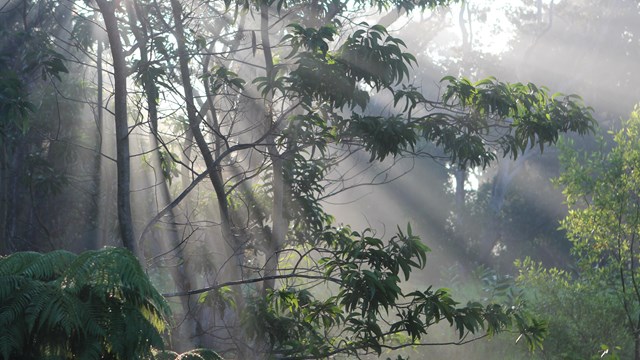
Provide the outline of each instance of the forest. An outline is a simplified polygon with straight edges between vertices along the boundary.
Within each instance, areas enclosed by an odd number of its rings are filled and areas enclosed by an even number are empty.
[[[0,360],[70,359],[261,359],[640,359],[640,104],[640,66],[640,1],[625,0],[0,0]]]

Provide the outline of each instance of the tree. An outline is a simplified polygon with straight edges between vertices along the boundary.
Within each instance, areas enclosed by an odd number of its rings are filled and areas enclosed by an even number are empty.
[[[573,246],[572,253],[578,266],[571,271],[548,268],[528,259],[517,264],[520,269],[519,284],[529,290],[531,310],[549,320],[549,338],[545,343],[545,352],[554,356],[582,358],[611,354],[625,358],[638,358],[638,312],[640,301],[637,284],[638,270],[638,249],[637,238],[640,224],[638,194],[640,184],[637,171],[640,148],[637,141],[640,129],[640,117],[636,109],[618,132],[609,132],[614,137],[606,142],[603,135],[599,137],[599,151],[578,150],[571,141],[561,147],[561,162],[564,169],[557,181],[562,187],[570,211],[561,224]]]
[[[118,223],[123,246],[138,255],[138,248],[134,233],[131,209],[130,190],[131,180],[128,119],[129,115],[127,111],[127,81],[128,73],[125,55],[118,24],[118,20],[115,13],[116,2],[96,1],[103,18],[113,59],[114,95],[114,115],[116,134],[117,172],[117,205]]]
[[[386,260],[373,256],[358,261],[358,253],[371,252],[379,256],[393,249],[383,246],[380,239],[337,227],[322,209],[320,201],[326,195],[322,181],[335,170],[334,164],[360,146],[369,153],[370,161],[379,161],[408,152],[419,152],[418,139],[422,137],[441,145],[454,162],[471,166],[486,166],[496,157],[493,146],[499,147],[505,154],[519,154],[528,146],[555,143],[559,131],[587,132],[591,125],[589,112],[576,97],[553,96],[533,85],[508,84],[489,79],[475,84],[463,79],[445,78],[445,97],[439,102],[429,101],[413,86],[396,87],[407,76],[413,57],[402,50],[402,42],[389,34],[383,26],[361,25],[333,51],[330,47],[340,28],[335,21],[318,28],[305,27],[303,21],[289,25],[279,48],[291,46],[288,52],[280,51],[280,63],[271,63],[269,21],[280,13],[263,5],[245,10],[260,12],[260,32],[247,37],[247,51],[256,52],[259,38],[262,44],[265,74],[247,82],[223,66],[203,77],[211,82],[211,104],[228,92],[238,91],[247,98],[242,102],[227,98],[234,106],[215,110],[214,117],[202,126],[190,97],[186,96],[189,127],[206,162],[208,171],[199,175],[197,181],[209,177],[216,193],[228,258],[223,260],[226,266],[238,266],[226,286],[265,282],[258,290],[264,296],[256,312],[265,320],[251,323],[261,327],[265,336],[257,339],[250,335],[244,340],[250,349],[288,356],[326,356],[337,352],[380,351],[387,335],[409,330],[415,341],[432,322],[448,320],[462,331],[476,331],[479,324],[488,321],[486,309],[448,307],[447,293],[439,291],[423,293],[407,309],[398,304],[399,264],[405,263],[407,277],[412,267],[421,267],[423,262],[411,259],[419,253],[400,253]],[[294,278],[335,282],[340,286],[338,296],[319,301],[306,288],[317,286],[317,281],[298,284],[295,289],[275,289],[274,280]],[[392,92],[398,114],[384,116],[365,113],[370,96],[360,83],[373,90]],[[328,253],[350,260],[325,268],[328,258],[320,266],[294,267],[283,273],[281,255],[299,253],[298,262],[315,261],[307,255]],[[249,101],[247,118],[234,118],[236,126],[256,129],[257,134],[237,132],[237,139],[250,139],[231,146],[217,115],[226,111],[227,118],[235,115]],[[319,322],[306,331],[288,331],[308,308],[321,308],[323,316],[315,315]],[[379,306],[395,308],[402,320],[385,329],[378,322]],[[186,50],[180,39],[177,50],[182,54],[180,71],[183,87],[195,81],[184,59]],[[428,303],[441,304],[449,315],[415,318]],[[345,326],[348,331],[342,333],[346,346],[340,347],[339,339],[327,340],[334,330]],[[222,289],[221,284],[181,293],[191,295]],[[219,141],[206,145],[198,133],[203,129]],[[173,21],[185,21],[178,6],[172,5]],[[228,158],[235,153],[234,157],[258,159],[255,166]],[[279,301],[310,304],[302,309],[279,305]],[[473,313],[468,324],[452,314]],[[490,331],[497,331],[503,324],[488,324]],[[252,182],[260,176],[266,177],[266,184]],[[177,38],[184,36],[184,30],[177,26]],[[222,180],[227,182],[228,192],[218,183]],[[238,281],[238,274],[247,275],[251,278]],[[288,228],[286,237],[282,239],[282,227]],[[243,258],[251,254],[251,267]],[[165,215],[161,211],[150,224]],[[361,297],[370,290],[372,299]],[[355,59],[370,59],[370,63],[362,63]],[[234,306],[242,307],[238,295]],[[356,269],[341,269],[349,263]],[[265,148],[263,153],[247,150]],[[336,302],[342,307],[327,307]]]
[[[638,239],[640,232],[640,174],[637,167],[640,162],[640,145],[637,140],[640,135],[640,114],[637,107],[628,121],[624,123],[622,129],[615,133],[613,147],[608,151],[604,149],[588,154],[580,153],[575,150],[566,150],[562,158],[565,169],[557,182],[564,186],[564,192],[569,209],[569,214],[562,224],[574,246],[573,253],[577,258],[581,276],[615,294],[626,317],[625,328],[635,341],[634,359],[640,359],[640,319],[637,312],[640,307],[640,288],[638,284],[638,266],[639,262]]]

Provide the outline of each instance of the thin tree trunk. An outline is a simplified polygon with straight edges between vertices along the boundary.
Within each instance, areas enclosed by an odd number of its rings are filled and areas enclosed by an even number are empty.
[[[114,3],[103,0],[97,0],[98,6],[103,17],[113,59],[114,83],[114,110],[116,138],[117,180],[117,209],[120,234],[123,246],[131,251],[140,258],[140,256],[134,234],[130,198],[130,183],[131,179],[127,105],[127,72],[125,55],[118,29],[117,19],[115,15]]]
[[[8,241],[5,235],[5,230],[7,226],[8,207],[7,206],[8,188],[6,179],[8,171],[8,165],[6,157],[6,144],[0,144],[0,232],[3,236],[0,239],[0,256],[8,254]]]
[[[279,258],[279,253],[285,241],[288,227],[288,221],[286,217],[284,208],[285,186],[283,163],[283,155],[278,152],[275,143],[276,134],[272,134],[268,139],[268,151],[270,159],[272,163],[273,173],[272,185],[273,189],[273,198],[271,218],[272,218],[272,230],[270,238],[268,240],[265,269],[264,273],[265,277],[271,277],[276,275]],[[261,20],[260,25],[261,39],[264,56],[266,72],[266,78],[272,79],[274,65],[271,50],[269,34],[269,6],[263,2],[260,7]],[[265,99],[265,129],[268,131],[273,131],[273,115],[271,112],[272,94],[268,93]],[[275,279],[271,279],[264,282],[263,293],[275,287]]]
[[[99,205],[101,204],[100,198],[101,194],[101,185],[102,179],[101,175],[102,159],[103,113],[103,62],[102,58],[103,54],[103,43],[101,38],[98,38],[97,59],[96,63],[97,69],[97,102],[95,118],[96,120],[96,153],[94,161],[94,170],[93,179],[94,193],[92,194],[94,206],[91,211],[91,219],[94,220],[95,234],[89,241],[87,245],[88,249],[98,249],[101,245],[101,238],[98,234],[102,231],[100,225],[104,222],[99,219],[100,215]]]
[[[465,207],[465,200],[466,196],[465,187],[465,183],[467,175],[466,169],[462,166],[456,167],[455,174],[456,185],[455,192],[455,217],[456,225],[462,225],[462,220],[463,214]]]
[[[18,180],[22,171],[22,164],[24,164],[24,146],[21,144],[22,138],[17,139],[18,144],[12,150],[9,155],[8,166],[6,173],[7,182],[5,203],[6,213],[5,219],[4,238],[6,243],[5,248],[6,253],[11,253],[22,249],[16,241],[18,237],[18,230],[17,225],[19,214],[23,213],[21,212],[23,202],[18,201],[22,190]]]
[[[144,75],[142,77],[147,106],[147,115],[151,132],[150,139],[150,146],[152,153],[150,159],[152,168],[154,172],[154,183],[159,188],[161,201],[158,208],[164,208],[171,200],[168,182],[163,173],[160,155],[160,136],[158,132],[158,108],[157,104],[158,90],[152,79]],[[186,260],[182,255],[180,244],[181,242],[175,222],[175,214],[172,208],[169,215],[170,220],[169,227],[155,242],[163,242],[152,247],[163,252],[174,250],[175,256],[178,260],[177,264],[170,271],[175,286],[182,291],[188,291],[192,289],[192,282],[186,269]],[[195,308],[195,297],[180,297],[182,312],[174,314],[178,324],[182,323],[174,335],[172,349],[183,352],[192,348],[191,339],[195,331],[197,320],[190,312],[190,308]],[[139,3],[129,1],[126,5],[130,28],[138,44],[138,48],[143,71],[148,71],[147,67],[150,60],[150,56],[148,48],[149,40],[148,27],[139,7]],[[144,255],[144,249],[140,254]]]
[[[171,5],[174,23],[174,34],[176,41],[181,79],[183,87],[189,127],[206,165],[209,177],[215,191],[221,219],[221,226],[223,239],[220,243],[226,250],[225,252],[231,261],[226,276],[236,280],[242,279],[243,253],[242,248],[243,244],[233,232],[228,203],[221,170],[216,164],[209,146],[204,137],[200,128],[201,120],[195,106],[193,89],[191,84],[189,64],[189,56],[187,52],[181,5],[178,0],[171,0]],[[247,348],[248,342],[239,326],[239,317],[245,307],[243,295],[240,291],[234,291],[234,298],[236,303],[235,324],[225,324],[231,327],[230,331],[240,358],[248,358],[247,355],[253,353]]]
[[[227,241],[231,241],[235,253],[237,249],[237,245],[232,232],[226,193],[224,189],[224,183],[219,169],[216,165],[208,145],[201,131],[200,126],[201,121],[195,106],[190,76],[189,63],[189,57],[187,52],[182,19],[182,9],[180,3],[176,0],[171,0],[171,3],[175,25],[175,34],[178,51],[180,71],[184,92],[189,126],[198,147],[202,155],[209,173],[209,177],[217,197],[219,206],[223,235]]]

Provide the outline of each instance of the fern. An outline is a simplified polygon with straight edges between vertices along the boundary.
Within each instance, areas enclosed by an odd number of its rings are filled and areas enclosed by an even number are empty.
[[[108,248],[97,251],[90,251],[77,255],[64,251],[56,251],[44,254],[29,252],[17,253],[0,259],[0,329],[0,358],[5,360],[17,358],[26,359],[106,359],[121,360],[151,357],[151,347],[162,347],[163,343],[161,336],[165,329],[165,321],[169,308],[163,297],[156,291],[133,255],[123,248]]]
[[[46,281],[51,280],[60,275],[76,256],[68,251],[58,250],[44,255],[36,252],[22,252],[13,254],[7,257],[0,262],[0,276],[9,275],[20,275],[32,279]]]

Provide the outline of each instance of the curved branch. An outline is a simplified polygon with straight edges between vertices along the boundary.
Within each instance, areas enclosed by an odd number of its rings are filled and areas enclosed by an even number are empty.
[[[174,297],[195,295],[216,290],[228,286],[235,286],[268,281],[272,281],[282,279],[297,278],[301,278],[313,280],[321,280],[330,281],[339,284],[342,282],[337,279],[323,276],[305,275],[293,273],[292,274],[276,275],[250,279],[231,281],[213,285],[208,287],[188,291],[168,293],[161,294],[165,297]]]
[[[246,144],[240,144],[232,146],[223,152],[219,158],[215,159],[213,166],[197,176],[188,187],[183,190],[173,201],[166,206],[148,222],[141,234],[139,240],[142,246],[144,238],[151,228],[154,225],[163,217],[180,203],[200,182],[208,177],[211,172],[215,171],[220,162],[233,152],[256,147],[267,135],[264,135],[254,143]]]

